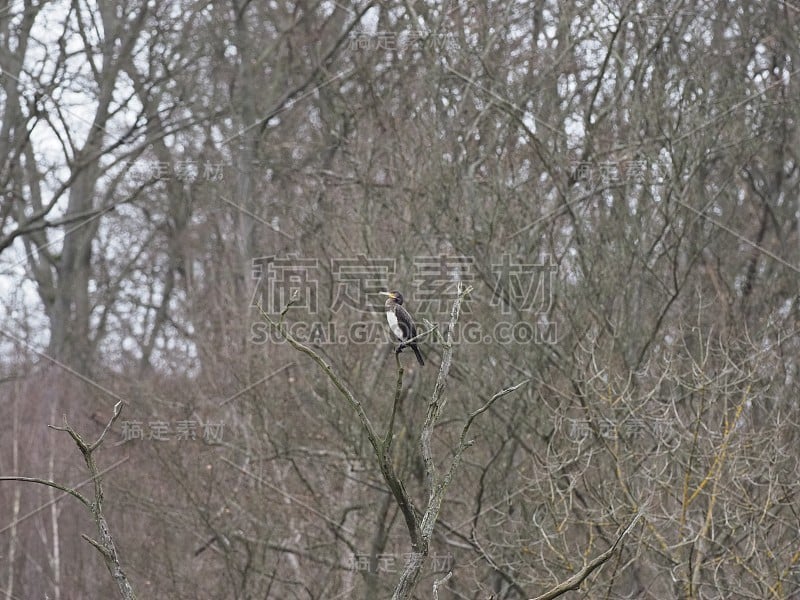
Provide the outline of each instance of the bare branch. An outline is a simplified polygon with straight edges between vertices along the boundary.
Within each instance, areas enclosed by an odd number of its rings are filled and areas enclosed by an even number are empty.
[[[301,343],[289,333],[283,322],[283,317],[290,307],[288,305],[281,314],[281,320],[276,322],[258,305],[261,314],[273,328],[277,329],[292,347],[310,357],[322,370],[354,410],[366,433],[375,454],[378,459],[383,477],[390,489],[404,517],[413,548],[418,551],[423,543],[416,509],[402,482],[395,472],[394,466],[387,452],[384,451],[384,444],[364,410],[362,403],[358,400],[322,357],[311,348]]]
[[[436,469],[432,454],[431,443],[432,432],[446,401],[442,400],[442,395],[445,389],[452,361],[453,351],[453,342],[455,325],[459,317],[461,304],[465,296],[474,289],[470,286],[464,289],[459,281],[458,296],[453,304],[450,320],[444,341],[444,351],[442,357],[442,361],[434,388],[420,440],[425,468],[425,474],[429,495],[429,504],[433,500],[436,484]]]
[[[384,437],[383,444],[384,452],[388,452],[392,443],[394,424],[397,410],[401,401],[402,385],[404,370],[400,361],[399,353],[395,353],[395,357],[398,371],[398,376],[392,410],[385,438]]]
[[[88,508],[90,508],[90,501],[87,499],[75,489],[64,486],[52,481],[38,478],[18,476],[0,476],[0,481],[16,481],[36,483],[57,489],[72,496],[78,500]]]
[[[69,424],[64,415],[64,427],[48,426],[53,429],[67,432],[73,439],[83,455],[86,464],[92,477],[94,485],[94,500],[90,502],[84,502],[92,514],[99,534],[100,542],[83,535],[85,539],[95,547],[103,556],[107,569],[116,583],[122,597],[126,600],[134,600],[135,596],[133,589],[122,567],[118,552],[103,510],[103,493],[101,477],[93,453],[101,444],[111,427],[121,414],[123,402],[119,400],[114,407],[114,413],[98,439],[93,444],[86,444],[83,439]]]
[[[623,539],[631,530],[638,521],[642,515],[638,513],[619,535],[613,545],[607,550],[588,563],[577,573],[545,593],[535,598],[534,600],[551,600],[569,591],[577,590],[586,578],[594,571],[611,558],[613,554]]]

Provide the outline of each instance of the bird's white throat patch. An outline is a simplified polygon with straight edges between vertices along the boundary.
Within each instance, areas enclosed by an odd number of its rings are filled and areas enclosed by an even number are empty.
[[[403,341],[403,332],[399,325],[398,320],[394,312],[395,311],[387,311],[386,315],[389,326],[392,332],[399,340]]]

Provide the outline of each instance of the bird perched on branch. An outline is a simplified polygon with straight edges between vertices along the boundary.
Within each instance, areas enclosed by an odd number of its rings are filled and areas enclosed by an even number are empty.
[[[385,304],[386,315],[389,326],[392,332],[395,336],[401,342],[395,353],[400,353],[407,346],[413,350],[420,365],[424,367],[424,361],[416,342],[407,342],[417,336],[417,332],[413,319],[403,305],[404,297],[399,291],[380,292],[380,294],[388,297]]]

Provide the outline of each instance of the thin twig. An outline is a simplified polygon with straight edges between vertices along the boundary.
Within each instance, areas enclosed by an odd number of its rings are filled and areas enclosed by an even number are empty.
[[[439,587],[443,585],[452,577],[453,573],[451,570],[446,576],[441,579],[434,581],[433,588],[433,599],[436,600],[439,598],[438,593]]]
[[[57,489],[72,496],[78,500],[88,508],[90,507],[90,503],[88,499],[81,494],[77,490],[63,486],[52,481],[38,478],[17,476],[0,476],[0,481],[16,481],[36,483]]]

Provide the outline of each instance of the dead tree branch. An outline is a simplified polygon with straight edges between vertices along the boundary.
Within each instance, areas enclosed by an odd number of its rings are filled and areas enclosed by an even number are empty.
[[[641,513],[638,513],[619,535],[614,543],[611,547],[584,566],[580,571],[547,592],[531,600],[551,600],[569,591],[577,590],[589,575],[611,558],[614,553],[623,539],[632,529],[641,517]]]
[[[67,432],[79,448],[90,473],[94,488],[94,498],[91,500],[76,490],[48,480],[37,478],[14,476],[0,477],[0,481],[19,481],[36,483],[57,489],[76,498],[91,512],[99,534],[99,541],[82,534],[83,538],[101,553],[108,570],[117,584],[121,597],[125,600],[134,600],[135,596],[132,586],[122,567],[118,552],[103,510],[104,493],[102,487],[101,472],[98,468],[93,454],[100,446],[113,425],[120,416],[123,402],[119,400],[114,407],[114,413],[101,434],[93,443],[87,443],[69,424],[64,416],[64,426],[47,426],[55,430]]]

